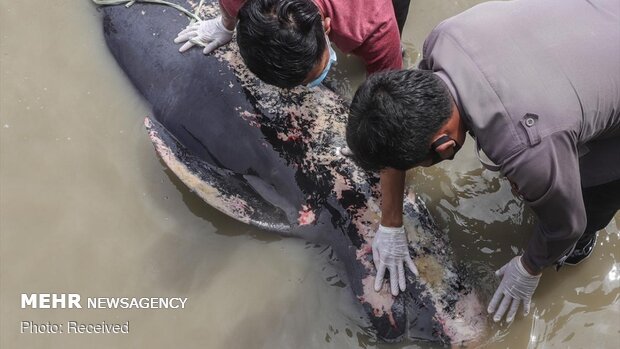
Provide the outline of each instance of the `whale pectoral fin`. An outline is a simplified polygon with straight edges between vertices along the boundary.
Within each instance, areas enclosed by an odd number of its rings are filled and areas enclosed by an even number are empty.
[[[280,208],[265,200],[243,176],[228,170],[216,167],[191,154],[159,122],[154,119],[147,117],[145,123],[149,136],[161,158],[182,182],[209,204],[220,211],[237,220],[265,229],[286,233],[290,233],[292,227],[285,212]]]

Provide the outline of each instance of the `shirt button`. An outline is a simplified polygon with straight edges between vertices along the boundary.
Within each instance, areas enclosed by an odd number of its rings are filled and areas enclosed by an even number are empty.
[[[526,126],[531,127],[535,124],[535,120],[531,117],[528,117],[525,121]]]

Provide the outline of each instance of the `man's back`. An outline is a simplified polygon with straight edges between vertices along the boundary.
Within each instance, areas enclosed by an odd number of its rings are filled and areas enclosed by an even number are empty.
[[[616,0],[516,0],[482,4],[443,22],[434,29],[425,42],[423,59],[419,68],[431,70],[445,82],[459,106],[462,117],[479,145],[502,173],[513,183],[540,220],[524,255],[529,265],[541,270],[556,261],[584,231],[586,220],[581,188],[603,184],[620,178],[620,3]]]
[[[592,139],[620,135],[620,2],[613,0],[586,1],[582,0],[517,0],[484,3],[449,19],[437,26],[426,40],[421,68],[434,70],[454,84],[466,118],[475,118],[469,122],[482,147],[493,160],[500,163],[504,156],[531,142],[532,135],[519,125],[523,116],[529,113],[537,113],[536,137],[542,138],[559,131],[573,129],[580,145]],[[504,145],[498,145],[493,134],[484,130],[509,127],[515,135],[514,140],[504,139]],[[512,120],[498,120],[498,113]]]
[[[584,141],[599,135],[597,131],[609,126],[610,118],[620,110],[620,2],[613,0],[594,1],[576,0],[515,0],[484,3],[443,22],[431,33],[425,46],[425,54],[440,36],[448,36],[472,62],[461,62],[475,65],[509,112],[523,115],[534,109],[557,110],[565,115],[549,115],[553,120],[542,133],[551,133],[570,122],[566,117],[580,111],[586,122],[582,126],[580,140]],[[443,68],[453,71],[462,67],[458,65]],[[620,128],[620,119],[612,121]]]

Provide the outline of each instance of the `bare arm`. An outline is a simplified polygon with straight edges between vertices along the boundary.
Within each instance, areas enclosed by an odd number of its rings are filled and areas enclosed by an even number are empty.
[[[227,30],[233,31],[235,28],[237,20],[237,18],[229,14],[222,5],[220,0],[219,5],[220,3],[220,11],[222,19],[222,23]]]
[[[387,168],[381,171],[380,182],[382,194],[381,210],[382,214],[381,221],[381,225],[388,227],[399,227],[403,225],[403,198],[405,182],[405,171],[402,171],[390,168]]]

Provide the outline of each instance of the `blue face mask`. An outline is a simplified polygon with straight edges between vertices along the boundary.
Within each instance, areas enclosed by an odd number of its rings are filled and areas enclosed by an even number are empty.
[[[337,57],[335,52],[331,46],[330,42],[328,37],[326,35],[326,41],[329,52],[330,57],[329,60],[321,74],[314,80],[305,85],[310,88],[316,87],[321,84],[327,75],[333,63],[337,61]]]

